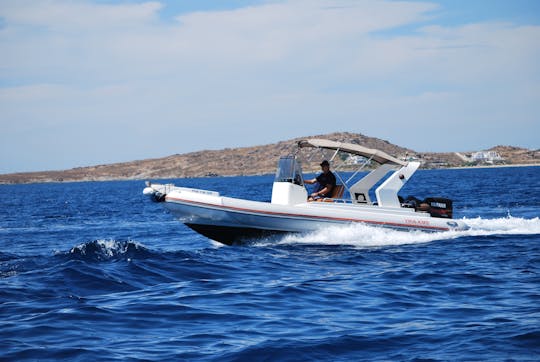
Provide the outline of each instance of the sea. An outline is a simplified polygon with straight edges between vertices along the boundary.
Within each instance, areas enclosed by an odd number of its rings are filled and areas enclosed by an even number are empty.
[[[225,246],[201,236],[174,219],[162,204],[152,202],[143,195],[144,181],[89,182],[0,185],[0,361],[10,361],[540,361],[540,166],[418,171],[399,194],[418,197],[439,196],[454,199],[454,217],[470,224],[470,231],[431,233],[397,231],[360,225],[343,226]],[[273,175],[242,177],[219,177],[160,180],[183,186],[217,191],[224,195],[263,201],[270,201]]]

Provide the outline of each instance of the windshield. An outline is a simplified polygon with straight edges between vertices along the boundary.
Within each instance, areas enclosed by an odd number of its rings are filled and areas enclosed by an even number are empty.
[[[275,182],[287,182],[294,183],[298,185],[303,185],[302,171],[300,165],[297,161],[294,156],[286,156],[280,158],[275,178]]]

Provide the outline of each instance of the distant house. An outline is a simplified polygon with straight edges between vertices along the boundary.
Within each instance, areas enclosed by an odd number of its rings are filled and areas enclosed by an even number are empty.
[[[504,160],[499,154],[498,152],[494,151],[479,151],[481,152],[476,152],[471,155],[471,161],[475,162],[490,163],[499,162]]]
[[[417,155],[412,155],[406,154],[399,157],[399,159],[403,161],[418,161],[419,159]]]
[[[356,165],[363,164],[365,161],[366,163],[366,158],[356,155],[349,155],[349,156],[347,159],[346,164]]]

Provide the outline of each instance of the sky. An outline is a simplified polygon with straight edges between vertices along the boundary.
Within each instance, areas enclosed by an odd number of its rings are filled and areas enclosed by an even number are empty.
[[[419,151],[476,151],[499,145],[510,145],[534,149],[540,148],[540,0],[435,0],[431,1],[337,0],[243,0],[221,1],[188,0],[168,1],[0,0],[0,173],[53,170],[168,156],[202,150],[255,146],[301,137],[337,132],[361,133]]]

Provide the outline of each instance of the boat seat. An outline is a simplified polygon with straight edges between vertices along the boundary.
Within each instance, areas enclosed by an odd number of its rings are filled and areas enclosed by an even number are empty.
[[[317,200],[317,201],[322,202],[334,202],[336,198],[337,199],[341,199],[343,195],[344,191],[344,185],[336,185],[332,190],[331,196],[328,198],[322,198]]]

